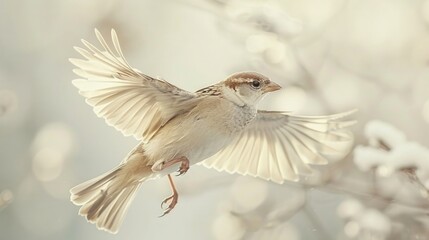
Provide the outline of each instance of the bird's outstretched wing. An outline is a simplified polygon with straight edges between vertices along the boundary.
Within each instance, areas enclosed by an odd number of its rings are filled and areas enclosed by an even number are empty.
[[[254,176],[280,183],[286,180],[298,181],[300,175],[310,174],[312,171],[309,165],[320,165],[343,158],[348,154],[353,143],[353,135],[345,128],[354,124],[356,121],[346,121],[342,119],[355,111],[352,111],[333,115],[312,117],[290,115],[284,112],[259,111],[255,120],[228,146],[211,157],[201,162],[204,166],[231,173]]]
[[[94,111],[99,117],[103,117],[109,125],[113,126],[127,136],[133,135],[140,140],[147,141],[167,122],[178,114],[188,111],[196,105],[199,99],[196,94],[181,89],[165,81],[152,78],[132,68],[125,59],[119,44],[116,32],[112,29],[111,34],[114,52],[103,38],[99,31],[95,29],[95,33],[102,46],[102,50],[98,49],[87,41],[81,40],[87,49],[76,47],[74,49],[87,59],[69,59],[78,68],[73,71],[78,75],[84,79],[74,79],[73,84],[79,89],[79,93],[85,97],[88,104],[94,107]]]

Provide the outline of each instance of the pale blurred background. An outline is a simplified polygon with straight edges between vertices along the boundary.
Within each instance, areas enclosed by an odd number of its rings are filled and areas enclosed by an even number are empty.
[[[429,239],[429,166],[429,0],[248,0],[66,0],[62,1],[0,0],[0,239],[202,239],[229,240],[252,239],[256,240],[343,239]],[[113,235],[98,230],[77,214],[78,208],[69,201],[69,188],[115,167],[137,142],[131,137],[126,138],[95,115],[71,83],[75,76],[68,58],[78,56],[72,47],[81,45],[80,38],[96,43],[94,28],[98,28],[107,38],[111,28],[116,29],[125,55],[131,65],[152,76],[159,76],[180,87],[193,91],[221,80],[232,72],[248,70],[259,71],[282,85],[283,90],[265,99],[261,107],[273,110],[296,111],[303,114],[327,114],[358,108],[359,112],[353,116],[360,122],[353,129],[359,149],[345,160],[333,166],[319,167],[319,173],[293,184],[276,185],[251,178],[232,176],[195,166],[184,176],[177,178],[177,185],[181,196],[179,204],[168,217],[158,218],[162,211],[158,205],[170,192],[167,179],[145,183],[135,199],[118,234]]]

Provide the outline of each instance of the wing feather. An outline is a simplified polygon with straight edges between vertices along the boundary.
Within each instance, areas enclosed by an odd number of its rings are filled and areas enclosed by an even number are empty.
[[[321,165],[344,158],[349,152],[353,144],[353,136],[347,128],[356,122],[342,119],[353,113],[354,111],[325,116],[318,116],[310,117],[293,115],[285,112],[259,111],[256,119],[228,146],[213,156],[202,162],[204,166],[222,171],[254,176],[280,183],[285,180],[298,181],[300,175],[312,174],[311,165]]]
[[[276,150],[275,148],[278,141],[278,140],[277,136],[273,135],[271,131],[267,131],[267,138],[265,142],[266,144],[266,151],[267,159],[278,159],[277,157]],[[269,166],[268,167],[268,178],[274,179],[272,180],[274,181],[281,181],[281,176],[278,164],[278,161],[267,161]],[[271,140],[271,145],[270,142],[270,138]]]
[[[79,89],[79,93],[86,98],[86,102],[94,108],[94,112],[100,117],[104,118],[108,124],[113,126],[127,136],[132,135],[140,140],[147,141],[164,125],[171,119],[178,114],[187,112],[193,108],[199,102],[199,96],[176,87],[168,82],[150,77],[131,67],[125,58],[120,46],[116,32],[112,29],[111,34],[113,48],[107,43],[99,31],[95,29],[95,34],[101,46],[101,50],[85,40],[81,40],[86,49],[75,46],[75,50],[82,55],[84,59],[70,59],[70,62],[79,68],[72,70],[83,79],[74,79],[73,84]]]
[[[296,176],[293,170],[293,166],[291,162],[290,158],[288,154],[287,145],[281,143],[287,142],[287,139],[285,135],[279,135],[283,138],[281,140],[278,144],[277,148],[276,148],[279,161],[276,162],[278,162],[282,178],[279,182],[282,182],[284,178],[285,179],[294,179],[297,177]]]

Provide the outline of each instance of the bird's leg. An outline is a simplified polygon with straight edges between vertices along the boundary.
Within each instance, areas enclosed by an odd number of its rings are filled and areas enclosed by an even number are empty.
[[[165,162],[161,163],[160,166],[155,166],[154,165],[153,170],[161,171],[177,163],[181,163],[180,168],[179,166],[178,174],[175,176],[179,176],[182,175],[188,171],[189,167],[190,166],[189,161],[186,157],[182,156],[183,157],[176,158],[172,160]]]
[[[172,160],[158,164],[155,164],[152,168],[153,171],[161,171],[175,164],[180,163],[181,163],[180,167],[178,171],[178,176],[182,175],[182,174],[186,173],[189,168],[189,161],[186,157],[182,156],[183,157],[176,158]],[[172,191],[172,195],[164,200],[163,200],[161,204],[161,208],[165,208],[164,207],[165,204],[169,204],[168,205],[164,212],[160,217],[161,217],[167,214],[174,208],[178,201],[178,193],[175,186],[171,175],[169,173],[168,176],[169,181]]]
[[[166,207],[164,213],[159,217],[162,217],[167,214],[174,208],[178,201],[178,196],[179,196],[175,186],[172,178],[170,174],[168,174],[168,177],[169,181],[172,191],[172,195],[164,200],[163,200],[161,204],[161,208],[164,208],[164,205],[168,203],[169,203],[168,207],[167,208]]]

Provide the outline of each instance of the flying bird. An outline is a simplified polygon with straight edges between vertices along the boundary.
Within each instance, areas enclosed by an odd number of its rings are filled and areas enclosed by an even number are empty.
[[[175,86],[164,80],[151,77],[131,67],[124,57],[115,30],[111,31],[112,46],[108,45],[98,30],[94,31],[101,45],[101,50],[85,40],[81,40],[87,49],[74,47],[85,59],[69,59],[78,68],[73,71],[82,78],[73,81],[79,92],[93,108],[95,113],[126,136],[133,136],[141,142],[129,153],[117,167],[102,175],[71,188],[71,201],[81,207],[78,213],[101,229],[114,233],[118,231],[128,207],[142,183],[149,180],[167,176],[172,189],[172,195],[163,201],[164,215],[170,212],[177,204],[178,194],[171,175],[176,171],[181,175],[187,172],[190,166],[200,162],[207,167],[222,171],[257,177],[282,184],[285,180],[297,181],[300,176],[312,173],[311,165],[319,165],[343,158],[350,150],[353,143],[353,136],[347,128],[355,122],[343,119],[354,111],[324,116],[301,116],[286,112],[258,110],[257,105],[265,94],[279,90],[281,87],[264,75],[254,72],[242,72],[233,74],[222,81],[194,92],[189,92]]]

